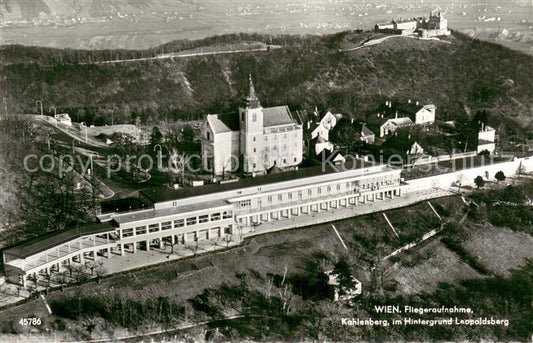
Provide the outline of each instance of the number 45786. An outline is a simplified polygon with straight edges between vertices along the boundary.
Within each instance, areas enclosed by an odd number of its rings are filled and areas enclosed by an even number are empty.
[[[28,318],[21,318],[19,322],[20,325],[23,326],[28,326],[30,325],[34,326],[41,325],[41,318],[30,317]]]

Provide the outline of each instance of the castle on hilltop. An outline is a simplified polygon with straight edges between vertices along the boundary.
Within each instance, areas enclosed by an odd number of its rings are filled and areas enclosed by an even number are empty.
[[[391,21],[390,23],[376,24],[374,28],[376,32],[393,33],[405,35],[417,34],[422,38],[429,38],[437,36],[446,36],[451,34],[451,33],[447,26],[447,20],[440,11],[435,14],[432,10],[430,14],[429,18],[425,17],[412,18],[408,19],[396,19]]]

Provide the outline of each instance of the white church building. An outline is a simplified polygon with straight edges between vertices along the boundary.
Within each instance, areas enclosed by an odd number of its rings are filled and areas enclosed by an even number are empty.
[[[243,172],[253,174],[264,174],[272,167],[289,170],[294,168],[302,162],[303,146],[303,134],[302,125],[297,122],[287,106],[279,106],[266,108],[262,107],[256,95],[253,83],[250,75],[249,84],[249,93],[246,99],[246,108],[239,108],[239,113],[219,114],[208,114],[201,131],[202,155],[202,164],[205,171],[218,175],[231,171],[235,172],[242,162]]]

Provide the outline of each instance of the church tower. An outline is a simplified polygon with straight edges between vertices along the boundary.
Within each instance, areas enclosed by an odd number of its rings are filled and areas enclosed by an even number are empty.
[[[263,109],[256,94],[252,78],[250,73],[249,78],[249,89],[246,101],[246,108],[239,108],[240,132],[240,151],[244,158],[244,171],[248,173],[257,172],[265,172],[266,168],[264,165],[262,154],[263,148]]]

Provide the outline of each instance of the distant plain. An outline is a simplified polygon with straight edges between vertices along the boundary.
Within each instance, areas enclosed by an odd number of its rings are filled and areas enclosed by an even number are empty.
[[[439,9],[446,13],[450,27],[483,39],[498,42],[514,49],[532,53],[533,45],[533,2],[520,0],[475,2],[468,0],[429,2],[418,0],[409,2],[393,0],[367,0],[363,1],[345,0],[246,0],[186,0],[180,1],[158,0],[112,0],[106,1],[86,0],[74,2],[63,0],[25,0],[23,7],[20,1],[2,0],[0,4],[0,40],[2,44],[19,44],[66,48],[99,49],[117,48],[126,49],[144,49],[178,39],[196,39],[219,34],[239,32],[255,32],[271,34],[323,34],[356,29],[370,30],[376,23],[415,16],[428,16],[431,10]]]

